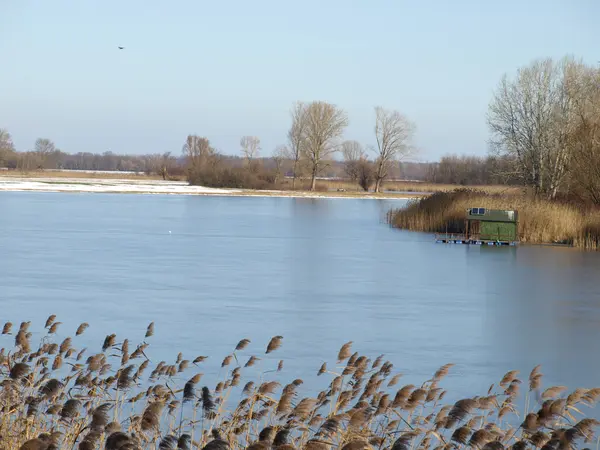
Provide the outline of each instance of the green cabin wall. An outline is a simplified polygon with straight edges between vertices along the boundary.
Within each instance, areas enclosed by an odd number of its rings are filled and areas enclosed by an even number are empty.
[[[496,222],[487,222],[481,219],[480,226],[480,239],[485,240],[495,240],[508,241],[506,240],[515,241],[517,238],[516,223]]]

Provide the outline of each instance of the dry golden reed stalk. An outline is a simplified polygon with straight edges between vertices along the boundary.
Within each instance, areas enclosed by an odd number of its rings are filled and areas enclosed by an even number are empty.
[[[592,441],[598,421],[583,417],[583,407],[593,407],[600,396],[600,388],[589,389],[579,388],[569,394],[563,386],[542,387],[542,375],[538,365],[530,374],[527,401],[531,411],[519,415],[519,373],[511,370],[484,396],[474,396],[443,405],[445,390],[439,386],[452,370],[453,364],[445,364],[420,386],[408,385],[395,388],[401,376],[382,355],[372,360],[366,356],[351,352],[351,341],[343,345],[329,368],[322,362],[314,378],[326,382],[320,392],[302,393],[302,379],[293,379],[284,385],[267,377],[281,369],[279,377],[286,376],[281,361],[266,360],[267,367],[258,376],[254,367],[248,375],[244,371],[260,360],[252,356],[244,367],[228,354],[222,364],[214,359],[220,373],[226,372],[214,388],[200,385],[202,373],[186,374],[191,366],[180,352],[172,363],[151,361],[146,357],[147,342],[142,343],[129,355],[130,340],[108,334],[99,351],[83,359],[83,351],[74,348],[80,338],[68,337],[56,342],[54,332],[45,335],[35,350],[30,340],[29,322],[22,322],[15,339],[9,334],[12,327],[8,322],[1,337],[15,348],[0,351],[0,450],[104,449],[111,450],[157,449],[164,450],[236,450],[246,448],[254,450],[333,449],[355,450],[378,449],[404,450],[449,449],[464,446],[485,450],[498,450],[510,447],[521,450],[531,446],[548,450],[573,449]],[[276,336],[267,344],[267,353],[276,352],[283,344],[283,336]],[[232,350],[233,356],[250,347],[250,339],[242,339]],[[52,315],[44,325],[48,331],[59,323]],[[198,356],[191,363],[195,366],[206,361],[207,356]],[[149,339],[155,332],[152,324],[143,338]],[[144,371],[152,365],[150,376],[143,379]],[[81,326],[74,335],[83,333]]]

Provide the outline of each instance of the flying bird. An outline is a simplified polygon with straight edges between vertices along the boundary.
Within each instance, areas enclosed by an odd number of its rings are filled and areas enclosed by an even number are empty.
[[[119,50],[123,50],[125,48],[121,46],[118,47]]]

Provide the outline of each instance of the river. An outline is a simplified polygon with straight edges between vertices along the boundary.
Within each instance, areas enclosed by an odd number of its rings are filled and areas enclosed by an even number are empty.
[[[390,207],[402,207],[404,200],[316,199],[0,192],[0,320],[31,321],[35,341],[48,314],[57,314],[62,324],[56,340],[71,334],[82,321],[91,326],[75,343],[97,349],[109,332],[139,343],[149,322],[155,321],[156,333],[151,339],[151,358],[173,360],[180,350],[188,359],[207,354],[213,362],[205,371],[217,375],[221,361],[243,337],[253,342],[242,354],[262,356],[262,370],[276,367],[280,357],[286,362],[279,377],[313,379],[322,362],[334,363],[339,347],[350,340],[355,350],[372,357],[383,353],[405,377],[403,382],[420,384],[444,363],[455,363],[446,382],[450,398],[483,393],[509,369],[521,369],[524,379],[535,364],[542,364],[546,384],[594,387],[600,378],[597,354],[600,337],[600,254],[561,248],[522,246],[511,248],[435,244],[432,235],[390,229],[383,220]],[[266,342],[274,335],[284,336],[282,349],[265,356]],[[14,338],[0,335],[0,347],[10,347]]]

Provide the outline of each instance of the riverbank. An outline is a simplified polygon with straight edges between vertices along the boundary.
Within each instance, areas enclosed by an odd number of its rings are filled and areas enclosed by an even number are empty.
[[[355,191],[319,191],[315,192],[305,191],[291,191],[231,189],[211,188],[199,186],[191,186],[185,181],[168,181],[148,179],[135,179],[68,177],[30,177],[0,176],[0,192],[5,191],[63,192],[78,193],[110,193],[192,195],[225,196],[287,197],[300,198],[343,198],[366,199],[402,199],[417,198],[425,195],[420,193],[367,193]]]
[[[382,355],[372,359],[353,350],[353,342],[344,343],[330,361],[315,362],[313,378],[321,380],[321,393],[308,391],[279,358],[286,345],[282,335],[257,344],[246,338],[233,338],[229,355],[214,355],[205,347],[200,356],[173,352],[173,361],[156,363],[148,358],[155,333],[154,322],[138,335],[139,343],[108,333],[101,346],[88,352],[79,346],[86,342],[87,323],[82,323],[71,337],[61,333],[59,318],[52,314],[39,334],[25,321],[18,327],[9,322],[4,325],[0,339],[9,352],[1,358],[0,401],[6,413],[0,417],[0,448],[23,449],[72,448],[86,449],[153,448],[186,450],[215,448],[226,450],[276,448],[282,450],[305,449],[311,450],[392,448],[397,449],[433,449],[449,443],[482,449],[525,448],[530,441],[540,448],[554,436],[567,448],[576,448],[580,442],[592,440],[598,421],[585,417],[588,410],[593,416],[600,389],[579,388],[568,395],[564,386],[543,387],[543,376],[538,365],[522,380],[518,370],[509,371],[486,392],[476,392],[458,401],[447,403],[446,377],[455,370],[454,364],[444,364],[422,383],[415,385],[401,382],[402,373]],[[31,331],[44,336],[39,343],[31,341]],[[527,380],[527,389],[518,388]]]
[[[390,224],[395,227],[412,231],[464,233],[465,211],[472,207],[482,207],[490,209],[517,210],[519,214],[519,234],[521,242],[536,244],[565,244],[592,250],[600,250],[600,212],[591,210],[585,211],[571,205],[545,200],[538,200],[522,195],[489,194],[474,190],[462,190],[451,192],[441,192],[412,202],[405,208],[391,211],[389,217]]]
[[[144,182],[149,181],[163,181],[162,177],[155,174],[148,174],[140,172],[116,171],[70,170],[51,170],[23,172],[14,170],[0,170],[0,179],[14,179],[31,180],[44,179],[61,180],[74,179],[78,181],[99,180],[108,180]],[[432,193],[451,191],[464,188],[464,186],[449,184],[434,183],[412,180],[386,180],[383,186],[384,194],[428,195]],[[345,192],[349,194],[366,194],[358,184],[347,179],[339,178],[317,178],[316,191],[324,193],[331,192]],[[516,186],[493,185],[483,185],[476,188],[486,193],[517,194],[523,189]],[[308,192],[310,180],[298,179],[296,185],[301,187],[301,191]],[[292,179],[288,177],[284,179],[282,191],[290,191]],[[187,184],[184,176],[169,176],[170,182],[180,182]]]

